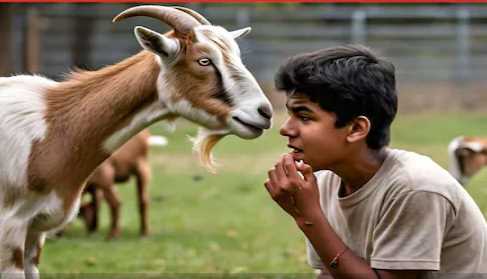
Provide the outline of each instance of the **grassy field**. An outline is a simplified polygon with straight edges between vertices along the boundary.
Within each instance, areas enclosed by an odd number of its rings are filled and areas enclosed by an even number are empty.
[[[108,242],[104,240],[108,226],[107,207],[103,208],[101,230],[97,233],[88,236],[78,220],[70,225],[63,238],[47,240],[40,267],[42,273],[113,273],[131,275],[143,273],[154,274],[167,273],[230,274],[253,273],[312,273],[306,263],[303,237],[293,223],[269,198],[263,186],[266,171],[280,154],[286,152],[286,140],[278,135],[277,129],[284,118],[283,114],[275,120],[275,128],[255,141],[243,141],[233,137],[226,138],[217,146],[215,155],[220,164],[217,175],[209,174],[200,166],[192,152],[187,135],[195,135],[196,127],[186,122],[178,122],[178,127],[174,133],[165,132],[161,126],[154,127],[153,131],[168,136],[169,146],[162,148],[154,148],[150,156],[154,175],[150,188],[151,197],[150,222],[152,229],[151,235],[145,238],[138,238],[138,219],[134,196],[135,188],[132,184],[119,186],[123,201],[122,216],[122,234],[119,239]],[[446,148],[450,139],[461,134],[487,136],[487,114],[456,114],[414,115],[403,116],[399,115],[393,127],[393,147],[404,148],[429,155],[442,165],[447,166]],[[474,178],[468,189],[487,217],[487,169]]]

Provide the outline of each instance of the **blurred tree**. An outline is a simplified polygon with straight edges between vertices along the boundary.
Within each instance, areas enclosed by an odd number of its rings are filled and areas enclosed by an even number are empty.
[[[12,8],[11,4],[0,4],[0,76],[6,75],[12,72],[13,70],[11,56],[12,58],[11,49],[11,45],[10,43],[12,39],[11,36],[11,28]]]

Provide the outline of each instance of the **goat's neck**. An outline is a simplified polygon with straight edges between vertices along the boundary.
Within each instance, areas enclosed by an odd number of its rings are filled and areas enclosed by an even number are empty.
[[[92,170],[128,139],[155,121],[164,118],[167,114],[164,104],[158,101],[156,86],[160,68],[153,54],[144,51],[115,65],[104,68],[98,71],[75,73],[66,81],[47,93],[48,110],[46,118],[49,124],[47,141],[54,145],[51,150],[57,150],[61,147],[66,150],[59,152],[58,159],[65,164],[80,171],[76,176],[78,180],[86,178]]]

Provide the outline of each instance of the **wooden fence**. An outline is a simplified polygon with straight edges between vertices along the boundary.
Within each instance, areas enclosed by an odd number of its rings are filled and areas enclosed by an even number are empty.
[[[203,14],[212,22],[230,29],[251,26],[253,30],[250,36],[242,40],[241,45],[244,61],[260,81],[266,83],[272,82],[275,71],[286,57],[302,52],[349,43],[360,43],[370,46],[382,55],[388,57],[396,65],[399,79],[410,81],[467,81],[484,80],[487,67],[487,5],[387,5],[357,4],[353,5],[325,4],[200,4],[187,5]],[[144,25],[162,32],[168,30],[166,26],[152,19],[143,18],[131,19],[115,24],[111,24],[111,17],[130,5],[126,4],[66,4],[0,4],[0,46],[2,62],[9,60],[10,72],[40,72],[50,77],[58,78],[75,66],[87,68],[94,68],[113,63],[140,50],[132,32],[134,25]],[[8,16],[1,11],[9,11]]]

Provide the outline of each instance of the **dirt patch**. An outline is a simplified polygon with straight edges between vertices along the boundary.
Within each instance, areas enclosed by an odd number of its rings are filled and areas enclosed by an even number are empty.
[[[416,83],[406,82],[402,82],[398,84],[399,98],[399,110],[403,113],[433,112],[450,111],[487,111],[487,83],[479,82],[472,83],[458,82],[436,82],[432,83],[420,82]]]

